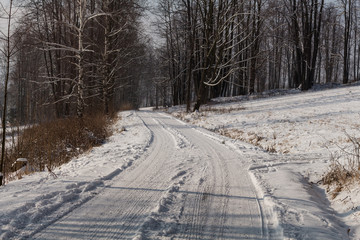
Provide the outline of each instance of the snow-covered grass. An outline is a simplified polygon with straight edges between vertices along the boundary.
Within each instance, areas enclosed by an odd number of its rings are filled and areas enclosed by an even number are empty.
[[[114,133],[104,145],[94,148],[90,151],[55,169],[51,173],[47,172],[35,173],[18,180],[12,181],[5,186],[0,188],[0,239],[9,239],[13,236],[27,236],[36,233],[72,210],[90,199],[98,193],[104,185],[129,166],[145,151],[152,137],[150,132],[137,116],[135,112],[122,112],[120,118],[113,127]]]
[[[235,102],[218,105],[204,106],[198,112],[187,114],[180,109],[175,108],[170,110],[174,116],[178,117],[186,121],[227,136],[236,139],[242,140],[256,145],[264,149],[270,149],[274,152],[279,153],[294,153],[292,154],[307,153],[324,154],[324,149],[331,148],[331,150],[338,150],[337,144],[341,145],[346,144],[350,141],[345,134],[346,131],[349,135],[356,134],[360,126],[359,120],[359,106],[358,106],[360,95],[359,87],[353,87],[285,96],[265,98],[255,100]]]
[[[249,171],[268,205],[272,205],[275,211],[280,217],[281,224],[293,227],[293,238],[302,239],[306,234],[301,228],[301,224],[312,219],[323,218],[324,226],[329,224],[329,216],[335,216],[330,218],[340,223],[345,222],[350,228],[344,227],[338,231],[347,231],[349,235],[355,239],[360,239],[360,215],[357,210],[360,205],[360,199],[357,195],[360,191],[359,182],[357,178],[341,187],[342,192],[334,194],[339,188],[321,184],[324,174],[328,172],[334,160],[334,156],[340,156],[335,160],[342,164],[348,164],[347,157],[343,149],[349,149],[353,144],[350,138],[357,139],[360,135],[360,86],[350,86],[338,88],[304,93],[293,91],[286,95],[282,93],[277,96],[263,96],[251,98],[247,97],[224,98],[214,99],[210,104],[202,106],[199,112],[186,113],[184,107],[174,107],[167,110],[172,115],[184,121],[207,129],[235,140],[242,141],[252,144],[268,153],[260,158],[254,158],[254,164]],[[290,199],[303,199],[295,201]]]

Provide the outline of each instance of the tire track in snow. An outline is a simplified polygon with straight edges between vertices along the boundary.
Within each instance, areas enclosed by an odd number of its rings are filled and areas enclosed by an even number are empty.
[[[226,196],[229,195],[230,191],[229,175],[229,171],[226,164],[225,163],[225,159],[222,157],[216,152],[214,153],[216,154],[218,159],[217,163],[221,163],[219,165],[221,173],[222,179],[224,186],[222,189],[221,194]],[[222,201],[223,201],[221,209],[220,224],[219,224],[221,227],[219,237],[222,238],[224,234],[225,229],[224,229],[226,221],[227,211],[228,204],[229,202],[229,198],[223,198]]]
[[[256,188],[251,190],[255,198],[258,208],[259,213],[261,221],[262,228],[261,229],[261,234],[262,238],[269,238],[269,234],[267,224],[264,220],[268,217],[264,214],[263,208],[259,200],[258,193],[257,195],[257,190]],[[224,144],[232,150],[236,152],[241,154],[241,151],[236,148],[230,141],[230,143],[226,143],[223,136],[214,136],[214,133],[210,132],[206,132],[206,130],[197,128],[192,128],[201,134],[218,143]],[[250,172],[249,175],[251,181],[256,187],[257,183],[252,177]],[[220,157],[220,156],[216,151],[215,153],[221,162],[223,163],[224,159]],[[223,169],[225,169],[227,173],[226,176],[229,172],[227,167],[225,164],[222,164]],[[274,223],[270,222],[272,223],[269,222],[268,224],[272,225]],[[277,222],[277,220],[274,221]]]
[[[104,186],[108,184],[122,172],[133,164],[147,149],[153,141],[153,134],[149,128],[143,129],[142,134],[146,135],[144,143],[137,145],[130,145],[125,149],[117,150],[119,144],[111,137],[107,144],[111,144],[113,148],[111,152],[108,148],[98,147],[91,151],[91,157],[81,156],[67,164],[72,167],[65,171],[59,169],[55,171],[59,178],[57,179],[49,179],[49,176],[38,179],[38,186],[35,190],[39,189],[49,181],[58,181],[60,184],[66,182],[67,175],[73,176],[69,169],[79,169],[86,168],[94,159],[101,156],[106,157],[116,166],[107,175],[90,180],[78,180],[74,178],[68,181],[76,182],[71,184],[64,184],[63,190],[59,191],[50,191],[31,200],[9,212],[5,216],[0,218],[0,239],[9,239],[14,238],[18,239],[31,237],[84,204],[101,192]],[[136,112],[131,112],[127,117],[134,115],[139,121]],[[122,161],[115,160],[123,157],[128,156]],[[118,167],[119,162],[124,164]],[[100,171],[102,174],[108,171]],[[98,173],[95,168],[94,174]],[[82,175],[77,173],[76,176]]]
[[[208,207],[209,202],[208,201],[207,196],[210,191],[208,185],[202,184],[200,184],[197,189],[196,192],[198,193],[194,200],[192,204],[193,211],[191,215],[190,214],[190,219],[187,220],[187,227],[186,225],[187,236],[185,237],[191,238],[198,239],[201,237],[200,233],[201,233],[204,227],[205,222],[204,221],[203,216],[206,216],[206,210],[207,210],[209,206]]]
[[[263,239],[266,235],[264,224],[264,215],[259,207],[259,203],[250,179],[247,172],[247,168],[240,165],[242,161],[237,162],[237,158],[242,158],[239,154],[228,148],[226,148],[222,141],[218,141],[218,138],[210,136],[202,131],[190,127],[186,127],[174,119],[168,118],[164,121],[166,125],[175,126],[181,124],[180,132],[193,144],[196,149],[200,149],[199,157],[199,161],[203,162],[208,165],[202,178],[203,180],[198,186],[194,194],[188,194],[186,206],[183,214],[190,216],[182,220],[186,227],[182,227],[182,232],[178,238],[211,239],[225,239],[229,237],[239,236],[241,238]],[[249,218],[250,226],[244,223],[241,217]],[[235,179],[238,173],[240,179]],[[238,223],[239,227],[236,227]]]
[[[216,141],[212,140],[171,118],[163,118],[160,114],[151,112],[145,113],[137,113],[143,123],[151,132],[151,138],[148,148],[144,155],[110,180],[104,181],[104,186],[95,197],[33,236],[36,239],[142,239],[177,239],[181,238],[190,239],[241,239],[246,238],[261,239],[261,216],[256,204],[256,196],[251,192],[253,188],[248,180],[246,169],[242,170],[240,165],[233,165],[241,156],[231,151]]]
[[[110,239],[116,236],[128,235],[128,233],[134,231],[132,223],[138,221],[138,216],[144,215],[144,213],[149,209],[145,208],[151,203],[154,198],[158,198],[156,194],[149,195],[147,190],[142,190],[138,191],[129,191],[130,194],[125,196],[125,199],[140,199],[134,201],[131,207],[127,209],[127,211],[122,219],[123,225],[123,229],[112,234],[109,238]],[[156,169],[160,169],[160,164],[156,165],[149,161],[146,167],[148,169],[154,169],[150,172],[156,172],[155,168]],[[151,183],[157,178],[149,174],[143,182]],[[156,156],[158,156],[161,149],[157,148],[149,155],[153,154]],[[152,132],[152,136],[154,136],[153,131],[149,128],[149,124],[148,124],[142,119],[145,125]],[[142,185],[138,185],[133,189],[140,189]],[[122,210],[120,207],[118,214]],[[156,144],[153,139],[151,142]],[[135,179],[140,177],[141,173]],[[152,121],[156,122],[153,118]],[[156,158],[155,156],[151,158]],[[109,224],[104,224],[107,225]]]
[[[21,239],[26,239],[30,238],[63,217],[70,213],[90,200],[97,195],[100,194],[104,186],[110,182],[118,175],[132,165],[132,161],[129,161],[120,168],[116,169],[107,175],[97,180],[90,182],[79,182],[75,184],[71,184],[66,187],[67,191],[63,191],[53,192],[42,196],[35,199],[36,204],[29,203],[19,209],[13,210],[18,213],[13,213],[10,215],[18,215],[14,222],[4,222],[1,224],[10,224],[9,229],[10,231],[2,235],[1,234],[1,239],[9,239],[13,237],[21,231],[23,231]],[[45,213],[51,217],[50,220],[42,219]],[[41,222],[40,227],[35,226],[39,222]],[[19,220],[23,222],[22,224],[18,224]],[[34,209],[34,211],[30,211],[30,209]]]
[[[217,232],[214,231],[211,236],[213,238],[222,238],[224,231],[224,227],[226,219],[227,209],[229,198],[222,198],[219,203],[214,203],[215,201],[214,193],[225,196],[229,194],[228,169],[224,163],[224,159],[215,151],[211,148],[207,148],[201,150],[204,155],[208,155],[208,159],[211,163],[209,167],[211,169],[211,173],[206,182],[206,188],[205,186],[202,192],[200,189],[201,195],[201,201],[197,201],[198,209],[205,209],[205,211],[199,211],[198,216],[206,216],[204,217],[200,217],[200,222],[194,221],[195,225],[201,226],[201,231],[195,230],[196,238],[201,237],[201,232],[205,231],[206,225],[218,226]],[[212,209],[214,204],[217,204],[218,209],[220,209],[220,216],[216,219],[210,219],[212,222],[208,223],[209,219],[207,218],[208,214],[208,209]],[[220,185],[222,189],[215,189],[220,187],[215,186]]]
[[[152,137],[149,146],[148,152],[140,159],[106,185],[103,191],[95,198],[66,216],[34,237],[37,239],[62,239],[71,237],[73,239],[107,239],[122,238],[129,239],[136,235],[136,231],[141,233],[141,226],[146,225],[146,221],[151,217],[151,209],[155,208],[159,198],[159,193],[166,191],[166,182],[163,181],[163,173],[167,170],[175,168],[176,163],[173,159],[174,151],[164,151],[164,149],[173,149],[174,146],[170,140],[170,134],[150,117],[146,115],[138,114],[144,124],[152,133]],[[70,226],[67,230],[69,235],[57,235],[51,234],[63,226]],[[118,204],[112,203],[103,207],[102,211],[96,209],[103,205],[105,201],[110,202],[115,200]],[[106,216],[101,216],[102,212],[107,212]],[[78,224],[78,226],[71,226],[72,222]],[[93,213],[91,209],[95,209]]]
[[[170,134],[173,139],[175,144],[178,149],[182,149],[187,147],[191,145],[188,139],[178,131],[175,129],[165,125],[164,122],[159,119],[152,119],[161,126],[165,130]]]
[[[65,187],[67,191],[57,191],[35,198],[34,201],[27,204],[12,211],[9,215],[12,216],[18,216],[12,220],[6,218],[0,221],[3,228],[8,230],[1,234],[0,239],[10,239],[22,232],[23,237],[19,237],[22,239],[26,239],[34,235],[68,214],[84,204],[97,195],[104,186],[106,182],[110,181],[131,165],[130,162],[124,164],[121,168],[116,169],[112,172],[105,176],[96,180],[89,182],[79,182],[74,184],[70,184]],[[44,219],[44,215],[48,216]],[[41,226],[37,226],[39,222]]]
[[[178,220],[181,216],[183,207],[177,210],[179,211],[174,210],[173,205],[177,200],[181,186],[185,184],[186,179],[191,173],[187,171],[179,171],[175,176],[171,178],[172,181],[177,180],[171,184],[163,195],[160,199],[157,206],[153,210],[146,220],[142,225],[139,232],[134,239],[148,239],[149,232],[153,235],[160,236],[164,236],[166,237],[178,231],[177,226]],[[154,225],[156,226],[154,229]]]

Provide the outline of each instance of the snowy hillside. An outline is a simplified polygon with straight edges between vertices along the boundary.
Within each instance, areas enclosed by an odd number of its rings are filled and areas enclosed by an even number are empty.
[[[249,171],[254,177],[256,183],[260,185],[261,191],[280,216],[283,224],[290,224],[294,232],[294,239],[302,239],[306,232],[295,234],[295,229],[302,229],[303,222],[318,218],[322,219],[324,226],[329,224],[326,219],[334,219],[338,218],[349,226],[347,230],[354,239],[360,239],[360,216],[358,212],[360,205],[360,191],[359,182],[346,186],[336,198],[332,200],[332,192],[325,196],[325,186],[321,185],[320,181],[324,173],[328,171],[332,156],[341,156],[341,148],[351,147],[349,137],[360,137],[360,86],[353,86],[305,93],[293,93],[289,95],[275,96],[250,100],[244,97],[224,98],[215,99],[212,104],[203,106],[202,111],[189,114],[184,113],[184,109],[174,108],[168,110],[172,115],[192,124],[199,126],[228,137],[249,143],[272,154],[273,161],[265,161],[257,157],[253,160],[254,164],[250,167]],[[321,209],[321,213],[315,210],[317,208]],[[338,213],[333,212],[333,208]]]

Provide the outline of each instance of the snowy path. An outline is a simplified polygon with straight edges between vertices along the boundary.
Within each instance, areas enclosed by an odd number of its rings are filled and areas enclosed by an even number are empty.
[[[195,130],[168,116],[158,113],[142,111],[138,113],[152,134],[150,146],[143,156],[118,175],[105,183],[105,187],[97,192],[96,196],[91,199],[31,237],[33,239],[260,239],[267,238],[269,233],[267,226],[268,221],[264,215],[253,185],[247,171],[250,163],[238,153],[229,149],[223,144],[210,138],[203,132]]]

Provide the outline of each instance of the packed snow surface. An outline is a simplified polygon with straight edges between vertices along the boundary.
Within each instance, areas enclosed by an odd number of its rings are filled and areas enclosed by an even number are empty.
[[[12,182],[0,188],[0,239],[249,239],[360,239],[358,214],[358,188],[354,185],[333,199],[328,199],[325,191],[318,182],[330,163],[330,153],[349,143],[345,134],[357,134],[358,127],[360,87],[350,87],[331,90],[296,94],[251,100],[235,99],[216,99],[214,105],[204,106],[200,112],[185,114],[182,108],[173,108],[168,111],[184,121],[179,120],[168,114],[147,109],[120,113],[121,118],[114,126],[114,135],[104,144],[58,168],[52,173],[44,172],[34,174]]]

